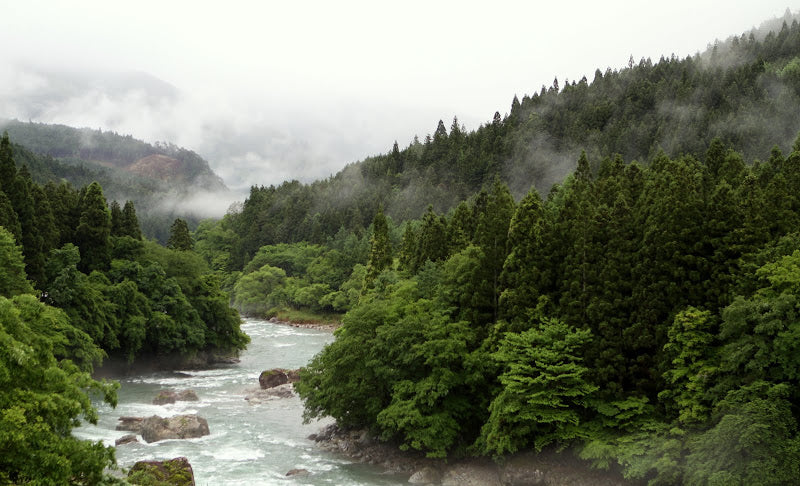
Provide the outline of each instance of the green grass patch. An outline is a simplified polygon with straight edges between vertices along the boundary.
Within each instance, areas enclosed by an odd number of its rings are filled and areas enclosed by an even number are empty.
[[[270,310],[269,317],[273,317],[282,321],[305,324],[325,324],[329,325],[336,324],[341,324],[342,314],[336,313],[317,313],[307,309],[298,309],[282,307]]]

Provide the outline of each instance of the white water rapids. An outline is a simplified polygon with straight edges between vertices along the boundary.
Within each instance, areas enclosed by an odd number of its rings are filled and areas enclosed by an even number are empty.
[[[189,459],[198,485],[406,485],[407,476],[387,475],[380,468],[354,463],[341,456],[320,450],[307,436],[317,431],[328,422],[302,424],[302,403],[297,397],[272,399],[254,405],[244,399],[247,391],[258,388],[258,377],[261,371],[273,368],[297,368],[304,365],[333,338],[330,332],[292,327],[254,319],[246,319],[241,328],[252,338],[248,349],[242,353],[240,363],[200,371],[186,370],[187,377],[172,373],[157,373],[134,376],[120,380],[119,403],[115,410],[105,404],[97,404],[100,417],[97,425],[84,425],[74,431],[76,436],[113,445],[115,440],[129,432],[115,430],[119,416],[166,416],[195,413],[208,420],[210,435],[197,439],[169,440],[148,444],[143,442],[121,445],[116,448],[117,463],[127,469],[140,460],[161,460],[184,456]],[[164,405],[152,405],[152,399],[162,390],[179,390],[193,389],[201,399],[197,402],[180,402]],[[309,470],[307,475],[286,477],[286,472],[295,468]]]

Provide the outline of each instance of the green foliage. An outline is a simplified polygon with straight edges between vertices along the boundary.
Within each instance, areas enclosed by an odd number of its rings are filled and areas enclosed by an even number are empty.
[[[286,278],[286,272],[280,268],[264,265],[256,271],[245,274],[239,279],[234,287],[233,293],[234,297],[233,304],[243,314],[265,316],[269,310],[283,302],[285,298],[279,291]]]
[[[86,391],[100,393],[109,404],[116,405],[115,385],[93,381],[88,372],[74,364],[83,362],[86,356],[98,356],[101,352],[87,337],[71,326],[64,313],[40,303],[32,295],[20,295],[11,300],[0,296],[0,413],[0,482],[47,484],[99,484],[104,476],[104,469],[114,463],[113,449],[98,443],[77,440],[69,431],[79,424],[80,417],[96,423],[97,415]]]
[[[126,201],[122,210],[120,225],[119,227],[120,235],[125,236],[129,236],[135,239],[142,239],[142,233],[134,205],[132,201]]]
[[[109,267],[111,258],[111,218],[101,186],[95,182],[84,188],[80,203],[80,217],[78,226],[76,230],[76,237],[77,245],[81,252],[81,259],[78,268],[85,273],[89,273],[94,270],[106,271]]]
[[[659,393],[659,398],[667,402],[667,407],[677,412],[679,422],[684,425],[707,421],[709,417],[711,399],[709,391],[715,381],[718,370],[717,358],[710,355],[715,348],[715,323],[709,311],[702,311],[691,307],[677,314],[668,332],[669,341],[663,349],[672,359],[670,368],[664,373],[667,385],[663,391]]]
[[[598,387],[585,380],[588,369],[581,364],[580,350],[592,338],[589,330],[579,330],[553,319],[546,319],[530,329],[521,333],[507,333],[501,342],[500,349],[491,356],[500,364],[502,371],[499,377],[502,388],[489,407],[490,415],[482,430],[479,445],[483,452],[499,455],[515,452],[527,446],[533,446],[537,451],[554,442],[566,445],[571,441],[582,436],[582,409],[586,406],[586,401]]]
[[[792,404],[788,401],[789,387],[785,384],[775,385],[764,382],[757,382],[730,393],[715,407],[715,425],[709,430],[690,439],[686,467],[685,485],[728,485],[732,484],[747,485],[773,485],[790,484],[800,476],[800,440],[797,436],[797,422],[791,411]]]
[[[535,303],[539,295],[546,287],[545,278],[542,274],[544,250],[543,234],[545,224],[541,198],[535,190],[531,190],[520,202],[510,223],[508,233],[509,254],[505,261],[501,276],[503,289],[499,302],[501,318],[516,320],[514,327],[517,331],[528,322],[527,315],[531,306]]]
[[[15,242],[13,235],[0,225],[0,266],[3,270],[0,274],[0,296],[9,297],[16,295],[28,293],[33,293],[33,289],[27,279],[21,249]]]
[[[798,356],[800,352],[800,329],[796,315],[800,306],[797,292],[800,287],[800,249],[764,266],[756,272],[765,285],[749,298],[739,297],[722,312],[721,337],[727,341],[722,351],[722,370],[747,382],[766,379],[780,381],[800,379]]]
[[[190,234],[186,221],[178,217],[173,223],[170,229],[170,235],[167,243],[167,247],[174,250],[186,251],[190,251],[193,249],[194,243]]]
[[[391,243],[389,239],[389,231],[387,222],[381,206],[374,219],[372,224],[373,230],[370,240],[370,255],[367,267],[367,274],[365,279],[365,283],[368,287],[382,270],[391,267],[393,260]]]

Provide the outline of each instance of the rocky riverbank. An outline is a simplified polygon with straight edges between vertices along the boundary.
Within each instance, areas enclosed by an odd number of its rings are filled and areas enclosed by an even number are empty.
[[[535,485],[558,486],[634,486],[642,483],[625,480],[618,474],[594,469],[567,451],[560,453],[548,449],[540,453],[526,452],[506,457],[500,464],[485,458],[473,458],[450,461],[437,460],[424,457],[421,453],[400,451],[396,446],[378,441],[365,431],[344,430],[335,425],[330,425],[310,437],[322,449],[344,455],[356,461],[380,466],[391,472],[409,474],[409,483],[449,486],[524,486]]]
[[[282,321],[274,317],[267,321],[274,324],[285,325],[298,328],[311,329],[327,331],[333,332],[339,327],[341,326],[341,323],[330,323],[308,322]]]

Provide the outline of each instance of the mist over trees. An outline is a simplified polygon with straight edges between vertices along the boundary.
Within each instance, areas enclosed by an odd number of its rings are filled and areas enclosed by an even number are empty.
[[[268,187],[253,186],[241,209],[230,214],[232,229],[243,237],[233,255],[230,270],[241,268],[260,246],[273,243],[305,241],[322,244],[342,228],[359,231],[368,227],[381,204],[385,214],[398,222],[417,219],[430,204],[438,212],[446,212],[500,177],[518,201],[534,186],[542,196],[574,169],[582,150],[595,164],[605,158],[620,154],[624,160],[649,163],[662,151],[673,158],[685,154],[701,159],[714,137],[739,151],[747,162],[767,157],[774,144],[787,152],[800,128],[796,115],[800,100],[800,78],[792,73],[800,63],[800,28],[795,19],[789,18],[772,33],[747,33],[716,44],[706,52],[680,60],[676,56],[630,61],[628,69],[596,71],[593,79],[564,80],[513,100],[508,114],[496,113],[491,121],[468,133],[455,118],[449,126],[440,120],[433,133],[404,147],[396,142],[387,154],[373,156],[348,166],[330,178],[307,184],[291,181]]]
[[[212,208],[207,201],[212,201],[218,206],[230,196],[224,183],[210,168],[208,162],[194,152],[168,143],[148,144],[129,135],[123,136],[113,132],[47,124],[0,119],[0,131],[7,131],[11,140],[18,169],[25,165],[33,181],[41,185],[66,181],[74,187],[84,187],[96,181],[100,184],[109,200],[121,203],[128,200],[136,204],[141,220],[141,228],[147,236],[165,244],[169,236],[170,226],[177,216],[194,228],[201,219],[213,214],[222,214],[223,208]]]
[[[449,130],[441,121],[432,136],[350,166],[331,178],[307,185],[292,181],[276,187],[254,187],[242,207],[197,233],[197,251],[229,279],[236,307],[267,317],[287,308],[344,313],[336,338],[304,370],[296,388],[305,402],[307,419],[331,415],[341,426],[365,428],[401,447],[448,459],[480,454],[500,459],[513,451],[566,448],[593,464],[651,484],[787,484],[800,475],[794,319],[800,215],[800,124],[796,116],[800,103],[793,72],[800,56],[800,25],[792,20],[771,33],[736,36],[695,57],[633,61],[622,71],[597,72],[594,79],[559,83],[513,101],[510,113],[468,133],[454,120]]]

